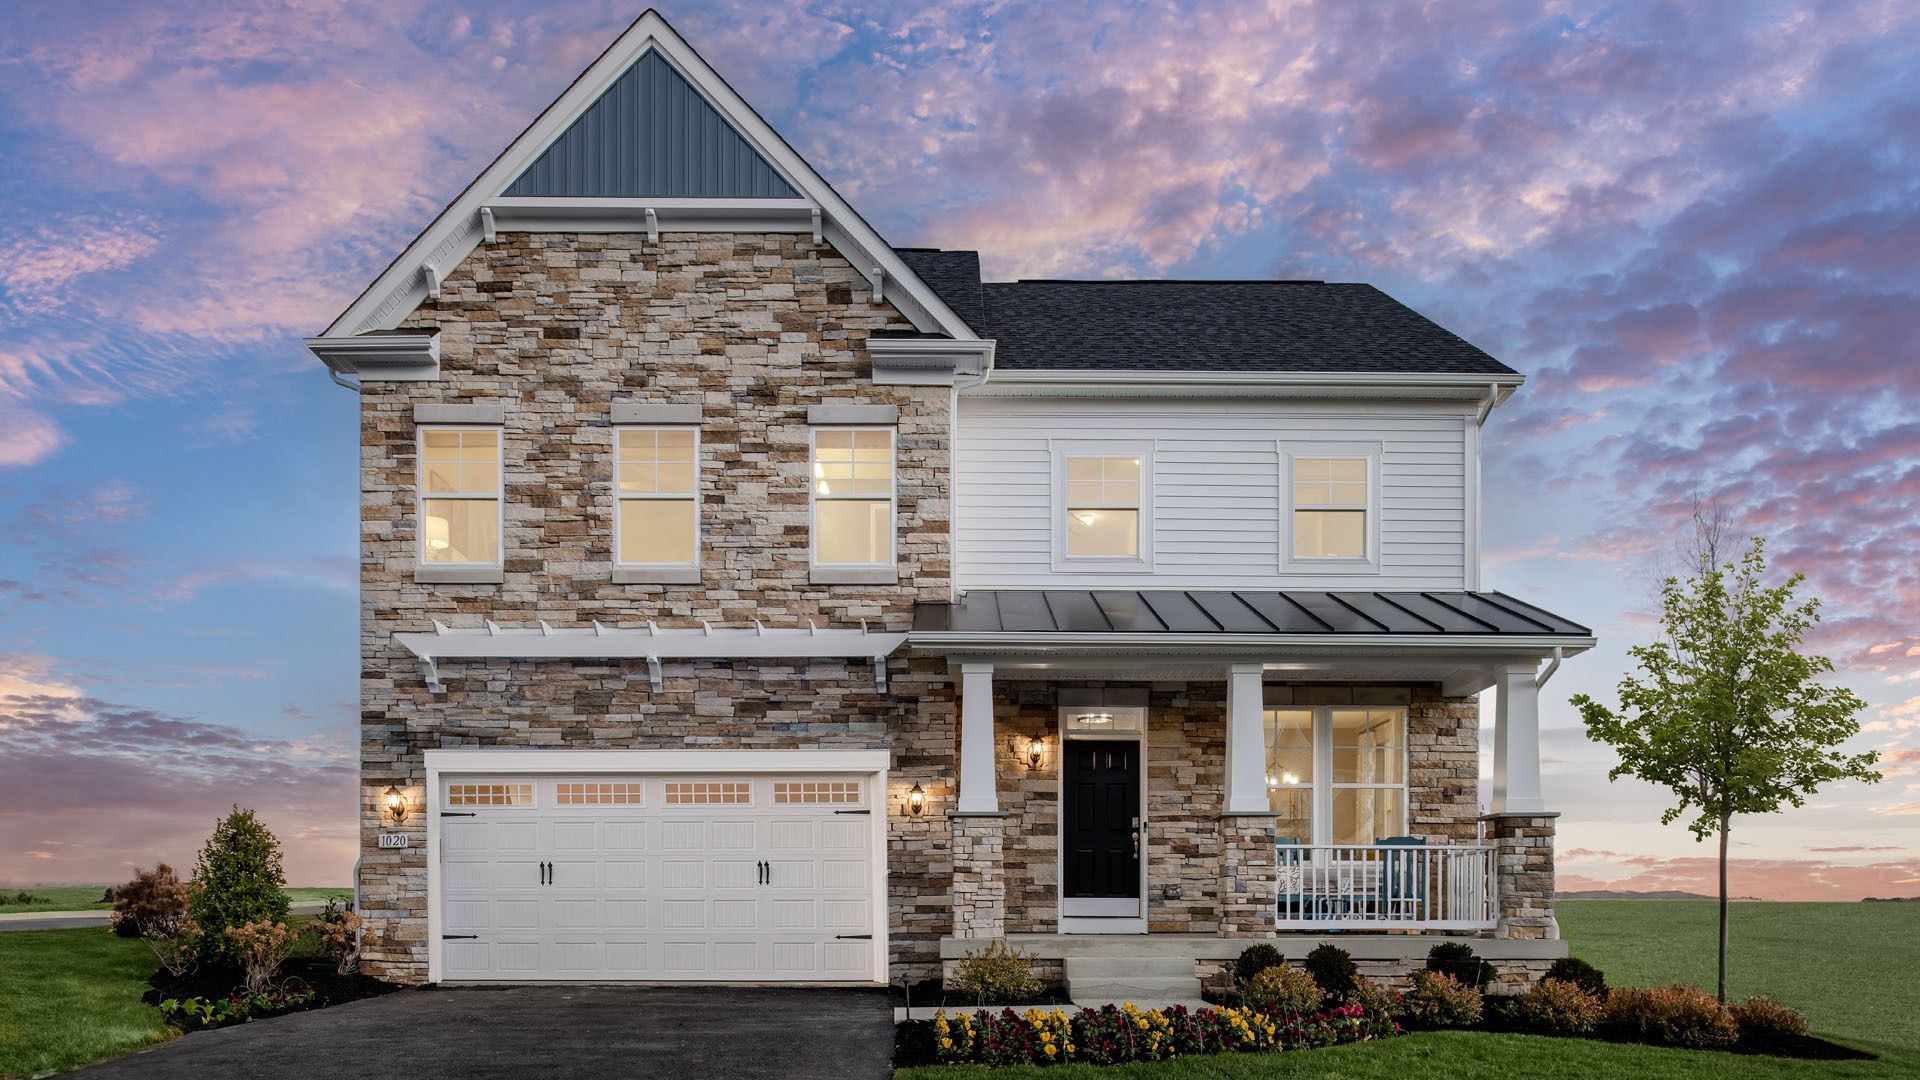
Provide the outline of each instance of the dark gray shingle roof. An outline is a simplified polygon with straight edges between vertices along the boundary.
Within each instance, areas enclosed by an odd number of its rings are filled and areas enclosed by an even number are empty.
[[[1591,637],[1590,629],[1498,592],[1430,591],[1350,591],[1346,592],[1246,590],[1222,591],[1152,590],[970,590],[959,603],[922,603],[916,606],[914,629],[921,632],[1145,633],[1509,635]]]
[[[977,252],[971,251],[952,251],[918,248],[895,249],[900,258],[964,321],[979,334],[984,323],[981,274]]]

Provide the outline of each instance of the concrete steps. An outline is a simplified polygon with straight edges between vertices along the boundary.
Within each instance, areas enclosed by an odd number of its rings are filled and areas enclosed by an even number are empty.
[[[1109,1003],[1180,1002],[1201,1000],[1201,990],[1193,958],[1142,956],[1072,956],[1063,960],[1067,994],[1076,1005],[1095,1007]]]

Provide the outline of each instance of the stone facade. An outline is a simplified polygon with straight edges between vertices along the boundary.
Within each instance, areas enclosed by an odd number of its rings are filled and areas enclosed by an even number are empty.
[[[794,747],[890,748],[888,861],[894,977],[937,970],[937,939],[950,931],[951,837],[944,814],[906,817],[902,796],[916,780],[930,793],[929,808],[947,805],[954,773],[955,691],[943,662],[895,656],[886,693],[877,693],[871,665],[836,662],[668,662],[663,693],[651,692],[644,664],[495,662],[442,664],[443,695],[429,694],[417,665],[392,634],[446,625],[618,624],[819,625],[906,630],[915,601],[949,598],[949,389],[872,385],[864,343],[871,333],[912,329],[892,307],[874,303],[866,280],[832,250],[796,235],[668,234],[655,244],[638,234],[507,234],[476,249],[404,326],[439,330],[442,372],[437,382],[370,382],[362,393],[362,881],[369,972],[409,983],[425,978],[425,849],[377,850],[378,793],[397,783],[420,804],[427,748],[552,745],[583,748]],[[702,572],[697,585],[632,585],[613,582],[613,402],[701,405]],[[888,405],[897,409],[897,583],[820,586],[809,582],[809,406],[820,404]],[[499,584],[428,584],[415,581],[417,533],[415,404],[504,404],[504,574]]]
[[[1499,937],[1530,939],[1557,939],[1559,935],[1553,906],[1555,814],[1534,815],[1492,815],[1487,818],[1490,842],[1496,847],[1500,916]]]
[[[1276,829],[1272,817],[1234,815],[1220,817],[1221,852],[1220,867],[1220,934],[1229,937],[1268,937],[1274,935],[1277,913],[1277,876]]]
[[[953,935],[964,938],[997,938],[1006,934],[1006,882],[1004,868],[1005,817],[1000,815],[956,815],[951,823],[953,856],[951,898]]]

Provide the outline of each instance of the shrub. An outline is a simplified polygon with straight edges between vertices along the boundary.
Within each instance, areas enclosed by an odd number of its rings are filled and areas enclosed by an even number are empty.
[[[1731,1009],[1741,1040],[1765,1040],[1781,1036],[1805,1037],[1811,1033],[1805,1018],[1795,1010],[1769,997],[1756,995]]]
[[[1436,945],[1429,950],[1426,966],[1427,970],[1448,975],[1464,985],[1483,990],[1493,975],[1492,967],[1474,953],[1470,946],[1459,942],[1448,942]]]
[[[1010,947],[1004,941],[994,940],[982,949],[969,951],[956,965],[956,974],[951,989],[982,1004],[1006,1005],[1033,1001],[1043,987],[1034,972],[1034,958]]]
[[[112,890],[114,907],[108,922],[117,935],[123,937],[145,937],[150,931],[169,935],[172,927],[189,916],[189,890],[169,865],[160,862],[150,871],[138,871],[131,881]]]
[[[1265,943],[1257,943],[1244,950],[1235,962],[1233,973],[1235,986],[1243,986],[1260,973],[1284,963],[1284,957],[1275,946]]]
[[[1403,997],[1403,1011],[1408,1020],[1424,1028],[1438,1029],[1471,1027],[1481,1021],[1482,999],[1477,990],[1444,973],[1428,971],[1414,973],[1412,989]]]
[[[1358,1006],[1370,1014],[1388,1017],[1399,1016],[1403,1008],[1401,995],[1385,988],[1370,978],[1360,976],[1355,979],[1353,987],[1348,996],[1348,1004]]]
[[[324,910],[311,925],[322,955],[335,962],[337,972],[343,975],[352,974],[357,968],[359,953],[358,933],[364,920],[351,910],[347,901],[333,897],[327,901]]]
[[[1262,971],[1243,984],[1241,993],[1246,1006],[1261,1011],[1272,1009],[1286,1015],[1302,1014],[1319,1010],[1325,994],[1306,972],[1280,964]]]
[[[1324,993],[1335,1002],[1345,1002],[1353,988],[1357,974],[1357,967],[1349,954],[1344,950],[1332,945],[1323,944],[1310,952],[1304,962],[1305,969]]]
[[[1602,971],[1590,963],[1575,957],[1568,956],[1556,959],[1546,972],[1544,979],[1572,983],[1604,1002],[1607,995],[1607,985]]]
[[[195,966],[202,944],[202,933],[190,916],[184,915],[169,924],[152,928],[142,935],[163,969],[176,978],[183,976]]]
[[[1515,1004],[1516,1017],[1521,1024],[1542,1034],[1561,1035],[1586,1035],[1594,1030],[1603,1015],[1602,1000],[1575,983],[1556,979],[1544,979],[1521,996]]]
[[[1738,1039],[1738,1027],[1732,1014],[1714,997],[1690,985],[1673,984],[1654,988],[1621,987],[1610,990],[1602,1016],[1605,1024],[1620,1036],[1660,1045],[1693,1048],[1731,1047]]]
[[[289,914],[280,844],[270,831],[258,821],[252,811],[236,807],[216,827],[199,854],[191,894],[191,909],[194,920],[204,933],[202,960],[242,964],[239,948],[226,931],[255,922],[283,923]]]
[[[249,995],[261,995],[270,988],[272,978],[297,945],[300,935],[283,922],[259,921],[228,928],[224,935],[229,939],[245,973],[245,984]]]

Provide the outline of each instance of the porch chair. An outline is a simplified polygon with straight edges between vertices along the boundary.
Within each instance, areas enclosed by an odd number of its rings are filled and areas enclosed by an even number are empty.
[[[1427,900],[1426,862],[1416,853],[1405,850],[1384,853],[1378,901],[1378,915],[1383,919],[1407,918],[1416,921],[1424,916]],[[1404,848],[1427,847],[1425,837],[1395,836],[1376,839],[1376,847]]]
[[[1312,878],[1309,868],[1312,855],[1298,846],[1302,842],[1292,837],[1277,837],[1275,842],[1279,855],[1277,862],[1279,881],[1277,905],[1279,917],[1283,919],[1320,919],[1346,913],[1347,903],[1346,898],[1308,890],[1308,883]],[[1339,932],[1330,928],[1329,933]]]

